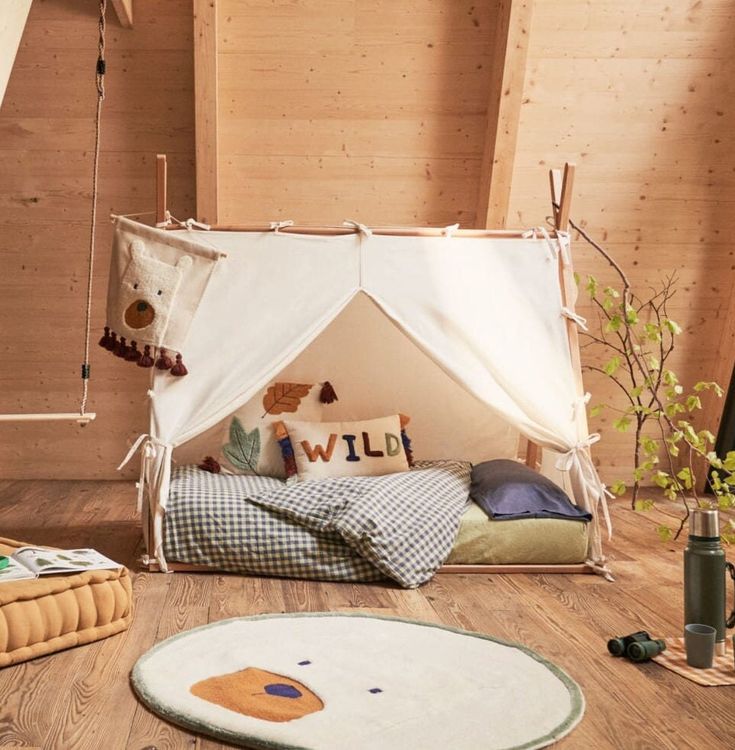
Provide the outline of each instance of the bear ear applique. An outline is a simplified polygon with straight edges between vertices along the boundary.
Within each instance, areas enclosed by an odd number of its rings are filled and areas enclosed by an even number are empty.
[[[176,268],[182,271],[182,272],[186,272],[193,265],[193,261],[190,255],[184,255],[180,257],[176,264]]]
[[[141,258],[147,255],[144,244],[141,240],[137,239],[131,242],[130,247],[131,256],[137,258]]]

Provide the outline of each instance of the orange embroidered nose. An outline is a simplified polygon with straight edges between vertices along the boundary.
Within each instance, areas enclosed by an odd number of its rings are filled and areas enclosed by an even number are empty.
[[[133,329],[141,329],[150,325],[153,321],[155,317],[155,310],[149,303],[144,300],[139,299],[131,303],[127,308],[124,316],[126,325]]]
[[[320,698],[303,684],[290,678],[271,672],[254,668],[247,668],[237,672],[209,678],[196,683],[189,689],[192,694],[209,702],[243,714],[268,721],[283,722],[294,720],[323,709],[325,705]]]

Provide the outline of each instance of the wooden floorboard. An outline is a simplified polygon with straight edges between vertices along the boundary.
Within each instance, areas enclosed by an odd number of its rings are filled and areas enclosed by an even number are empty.
[[[636,665],[608,656],[604,644],[611,634],[625,634],[644,626],[659,638],[679,634],[682,621],[681,558],[684,541],[660,543],[655,532],[662,514],[635,514],[619,502],[613,510],[615,535],[607,547],[617,582],[586,575],[440,575],[417,591],[405,591],[393,586],[270,579],[216,574],[179,573],[168,575],[143,572],[136,560],[141,548],[131,484],[110,482],[0,482],[0,536],[65,547],[93,546],[133,569],[136,612],[131,630],[110,639],[0,670],[0,747],[52,750],[185,750],[223,750],[227,745],[186,732],[158,719],[137,702],[127,679],[135,660],[155,643],[182,630],[229,617],[270,612],[360,610],[458,626],[526,644],[562,666],[581,684],[588,704],[584,720],[574,732],[557,745],[566,750],[634,750],[727,749],[735,747],[735,723],[732,710],[735,687],[705,689],[653,664]]]

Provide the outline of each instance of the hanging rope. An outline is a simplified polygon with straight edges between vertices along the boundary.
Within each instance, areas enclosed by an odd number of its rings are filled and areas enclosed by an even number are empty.
[[[98,56],[96,64],[95,79],[97,94],[97,100],[95,120],[95,137],[92,184],[92,203],[89,242],[85,335],[84,340],[84,355],[81,367],[82,391],[80,410],[81,415],[85,414],[88,397],[88,390],[90,374],[89,354],[90,348],[92,302],[93,294],[93,284],[98,188],[102,104],[105,97],[104,76],[106,71],[105,52],[105,40],[107,0],[100,0],[99,6],[100,12],[98,24]]]

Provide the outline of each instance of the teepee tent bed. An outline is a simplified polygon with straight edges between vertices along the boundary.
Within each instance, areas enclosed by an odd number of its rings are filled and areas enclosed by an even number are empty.
[[[604,489],[588,451],[598,437],[587,433],[574,327],[581,321],[573,310],[569,236],[563,231],[498,232],[442,230],[370,229],[361,225],[323,229],[276,226],[255,230],[154,228],[117,216],[107,320],[116,335],[136,335],[147,356],[127,357],[146,367],[158,356],[150,393],[150,430],[133,444],[124,463],[141,448],[140,503],[150,566],[164,571],[185,568],[187,544],[203,527],[216,554],[193,559],[223,570],[363,581],[388,576],[406,587],[421,584],[449,558],[452,571],[488,569],[452,547],[473,516],[468,510],[469,463],[455,460],[421,463],[410,471],[382,476],[330,477],[288,484],[267,478],[218,475],[172,464],[173,450],[216,425],[254,397],[319,336],[356,296],[365,295],[429,358],[498,417],[554,459],[576,503],[594,516],[583,532],[586,569],[607,573],[601,545],[598,509],[609,526]],[[256,566],[278,545],[300,549],[304,565]],[[234,501],[241,528],[249,529],[252,537],[244,541],[221,516]],[[251,552],[250,565],[232,559],[238,544]],[[153,329],[146,305],[156,308],[157,328]],[[535,539],[547,538],[554,525],[545,525]],[[492,525],[497,528],[517,529],[519,522]],[[561,548],[579,544],[561,536]],[[183,369],[177,373],[171,365],[174,356]],[[563,573],[584,567],[564,565]],[[243,512],[243,496],[252,501]],[[198,541],[187,549],[202,550]]]

